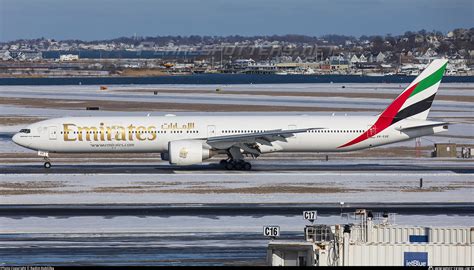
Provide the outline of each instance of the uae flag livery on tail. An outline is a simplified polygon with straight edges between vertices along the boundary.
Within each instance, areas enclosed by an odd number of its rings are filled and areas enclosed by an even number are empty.
[[[375,123],[365,132],[359,136],[343,145],[339,146],[339,148],[347,147],[363,141],[372,136],[376,135],[392,125],[406,118],[422,120],[426,120],[447,65],[447,60],[443,59],[437,59],[432,62],[394,101],[381,113]]]

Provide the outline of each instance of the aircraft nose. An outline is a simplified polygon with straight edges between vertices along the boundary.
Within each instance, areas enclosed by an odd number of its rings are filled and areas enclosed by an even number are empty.
[[[24,143],[22,142],[23,140],[21,139],[19,134],[17,133],[12,137],[12,141],[16,144],[22,146],[24,146]]]
[[[19,138],[18,134],[14,134],[12,138],[12,141],[17,144],[19,144],[18,139]]]

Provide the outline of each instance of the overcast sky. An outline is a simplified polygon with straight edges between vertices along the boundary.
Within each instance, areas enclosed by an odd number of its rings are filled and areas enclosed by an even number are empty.
[[[416,31],[421,29],[447,31],[459,27],[469,28],[474,27],[474,0],[290,0],[68,0],[0,0],[0,41],[7,41],[22,38],[44,38],[93,40],[137,35],[142,36],[173,35],[231,35],[235,34],[244,35],[299,34],[319,36],[325,34],[340,34],[356,36],[378,34],[400,34],[410,30]]]

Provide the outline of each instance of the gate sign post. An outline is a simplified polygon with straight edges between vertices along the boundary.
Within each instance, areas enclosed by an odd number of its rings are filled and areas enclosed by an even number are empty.
[[[267,237],[274,238],[279,237],[280,235],[280,227],[278,226],[264,226],[263,229],[263,235]]]
[[[311,211],[303,211],[303,215],[304,219],[310,221],[312,224],[317,218],[317,211],[313,211],[315,210]]]

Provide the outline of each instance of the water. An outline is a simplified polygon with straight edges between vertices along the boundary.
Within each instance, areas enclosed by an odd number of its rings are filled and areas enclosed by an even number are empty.
[[[302,83],[400,83],[404,84],[409,83],[416,78],[413,76],[397,76],[371,77],[355,75],[266,75],[244,74],[195,74],[191,75],[162,76],[154,77],[72,77],[50,78],[0,78],[0,85],[97,85],[124,84],[225,84],[249,84]],[[445,76],[442,83],[474,83],[474,76]]]

